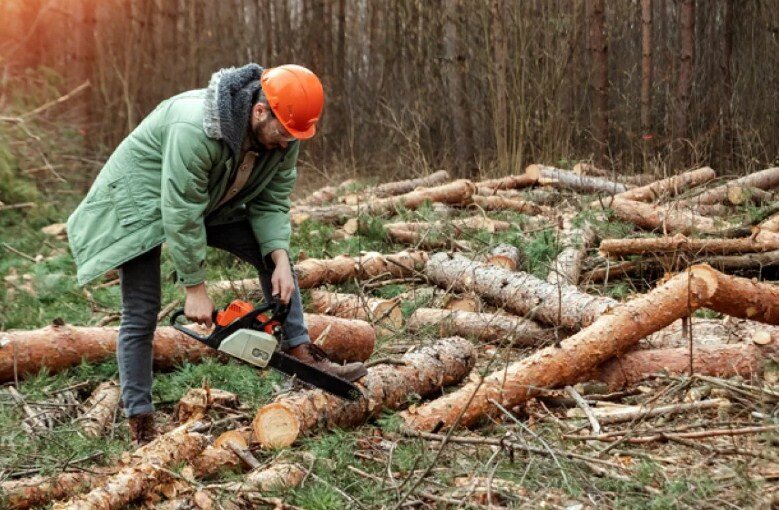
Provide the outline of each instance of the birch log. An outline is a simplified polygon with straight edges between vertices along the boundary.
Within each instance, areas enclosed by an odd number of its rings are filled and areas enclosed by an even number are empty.
[[[681,348],[642,350],[631,351],[604,363],[589,378],[607,383],[611,392],[633,385],[660,373],[671,375],[685,375],[690,373],[690,352],[688,347]],[[693,351],[693,374],[724,377],[741,376],[747,378],[761,375],[767,358],[760,346],[750,344],[696,346]]]
[[[706,307],[741,317],[748,315],[753,319],[771,324],[779,324],[779,290],[776,286],[722,274],[705,265],[697,265],[667,281],[658,287],[613,309],[587,328],[561,342],[560,347],[549,347],[489,375],[482,380],[469,383],[452,393],[410,411],[401,414],[408,425],[418,430],[431,430],[443,426],[451,427],[462,411],[461,425],[470,426],[483,416],[494,414],[499,410],[494,401],[509,409],[528,399],[532,388],[549,388],[574,384],[586,378],[593,368],[630,349],[643,338],[702,307]]]
[[[185,462],[195,457],[206,447],[208,441],[206,436],[188,431],[185,427],[180,428],[162,436],[137,451],[142,454],[134,463],[124,467],[115,474],[107,478],[101,485],[87,494],[74,498],[68,502],[53,504],[53,510],[110,510],[122,508],[141,496],[147,491],[169,476],[164,469],[178,462]]]
[[[734,187],[747,187],[768,190],[779,187],[779,167],[773,167],[730,181],[720,186],[711,189],[699,195],[683,201],[684,205],[694,206],[699,204],[703,205],[723,203],[727,198],[729,188]]]
[[[368,374],[358,382],[366,398],[353,402],[343,400],[318,390],[308,390],[282,397],[260,409],[255,416],[253,423],[255,438],[265,447],[280,447],[292,445],[302,433],[313,430],[352,427],[379,416],[383,409],[396,409],[406,404],[410,395],[426,396],[440,390],[443,386],[457,383],[463,379],[474,365],[476,354],[471,343],[461,338],[451,337],[403,355],[404,366],[380,365],[368,369]]]
[[[437,253],[431,256],[425,268],[425,273],[431,281],[443,288],[463,292],[471,291],[520,316],[528,316],[553,325],[562,326],[572,330],[578,330],[591,324],[601,315],[618,303],[611,298],[589,295],[570,285],[553,285],[521,271],[514,272],[498,267],[481,264],[458,254]]]
[[[627,302],[600,316],[592,325],[561,342],[560,347],[547,347],[520,361],[498,370],[479,381],[474,381],[443,397],[401,414],[408,426],[418,430],[435,430],[441,425],[451,428],[462,412],[460,425],[468,427],[485,415],[494,415],[499,411],[493,400],[508,409],[528,399],[532,388],[551,388],[574,384],[582,380],[597,366],[632,347],[642,338],[689,314],[714,294],[717,285],[710,285],[708,279],[698,277],[696,266],[689,271],[678,275],[648,293]]]
[[[547,281],[554,285],[577,285],[581,275],[582,264],[589,248],[596,241],[596,229],[589,223],[585,223],[580,227],[565,229],[561,235],[562,250],[555,259],[547,276]]]
[[[685,235],[689,235],[695,232],[713,232],[717,230],[715,222],[710,218],[698,215],[686,209],[682,209],[675,204],[661,205],[653,205],[640,202],[618,199],[614,199],[610,206],[619,218],[632,223],[642,228],[650,230],[658,229],[670,233],[681,233]]]
[[[86,436],[99,437],[113,421],[114,415],[119,405],[120,395],[120,390],[117,384],[111,380],[100,384],[92,394],[85,405],[87,409],[85,413],[77,420]]]
[[[548,166],[534,164],[528,166],[525,171],[526,175],[531,179],[540,184],[549,184],[554,186],[573,190],[582,193],[601,193],[616,194],[626,192],[628,188],[623,184],[614,182],[603,178],[581,175],[568,171]]]
[[[518,346],[537,346],[554,340],[554,333],[551,329],[546,328],[531,320],[511,315],[504,315],[488,313],[480,313],[457,310],[445,310],[434,308],[418,308],[409,318],[407,326],[412,331],[418,331],[430,327],[434,328],[439,336],[448,336],[453,335],[473,337],[486,342],[509,342]]]
[[[779,239],[771,239],[759,240],[755,238],[720,239],[708,238],[703,239],[689,238],[680,234],[671,237],[651,238],[616,239],[606,239],[601,242],[600,251],[602,255],[613,257],[641,254],[653,254],[686,253],[700,256],[709,255],[725,255],[747,253],[758,253],[779,250]]]

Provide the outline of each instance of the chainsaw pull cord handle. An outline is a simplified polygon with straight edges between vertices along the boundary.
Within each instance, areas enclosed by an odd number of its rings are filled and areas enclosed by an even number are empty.
[[[170,320],[170,324],[177,330],[211,347],[215,349],[219,347],[221,340],[213,338],[213,334],[208,336],[202,335],[178,323],[178,318],[184,315],[184,309],[179,309],[173,313]],[[214,310],[212,317],[212,321],[215,325],[218,311]],[[221,327],[217,325],[215,327],[215,331]]]

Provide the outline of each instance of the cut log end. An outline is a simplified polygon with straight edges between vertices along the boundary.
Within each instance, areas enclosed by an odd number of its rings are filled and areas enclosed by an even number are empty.
[[[264,446],[272,448],[282,448],[292,445],[299,435],[301,428],[298,418],[285,406],[281,403],[276,402],[265,406],[257,412],[252,424],[255,438]]]

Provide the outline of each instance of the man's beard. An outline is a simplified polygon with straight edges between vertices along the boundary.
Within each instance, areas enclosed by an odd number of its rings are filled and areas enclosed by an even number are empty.
[[[271,121],[267,118],[261,120],[257,123],[256,127],[252,128],[252,145],[256,147],[256,148],[263,147],[266,149],[275,149],[278,145],[274,143],[264,142],[263,139],[263,134],[267,125]]]

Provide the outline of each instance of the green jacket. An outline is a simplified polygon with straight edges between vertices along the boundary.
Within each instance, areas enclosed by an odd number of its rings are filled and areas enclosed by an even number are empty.
[[[236,197],[215,211],[215,207],[228,187],[235,162],[233,154],[226,142],[207,137],[203,128],[205,89],[186,92],[162,102],[117,148],[100,172],[86,197],[68,219],[67,230],[72,252],[78,268],[77,277],[81,285],[159,245],[166,241],[181,285],[194,285],[205,281],[206,225],[224,224],[248,218],[259,243],[263,257],[277,249],[289,250],[291,228],[289,219],[290,195],[295,183],[299,142],[291,143],[286,150],[276,149],[260,153],[249,180]]]

